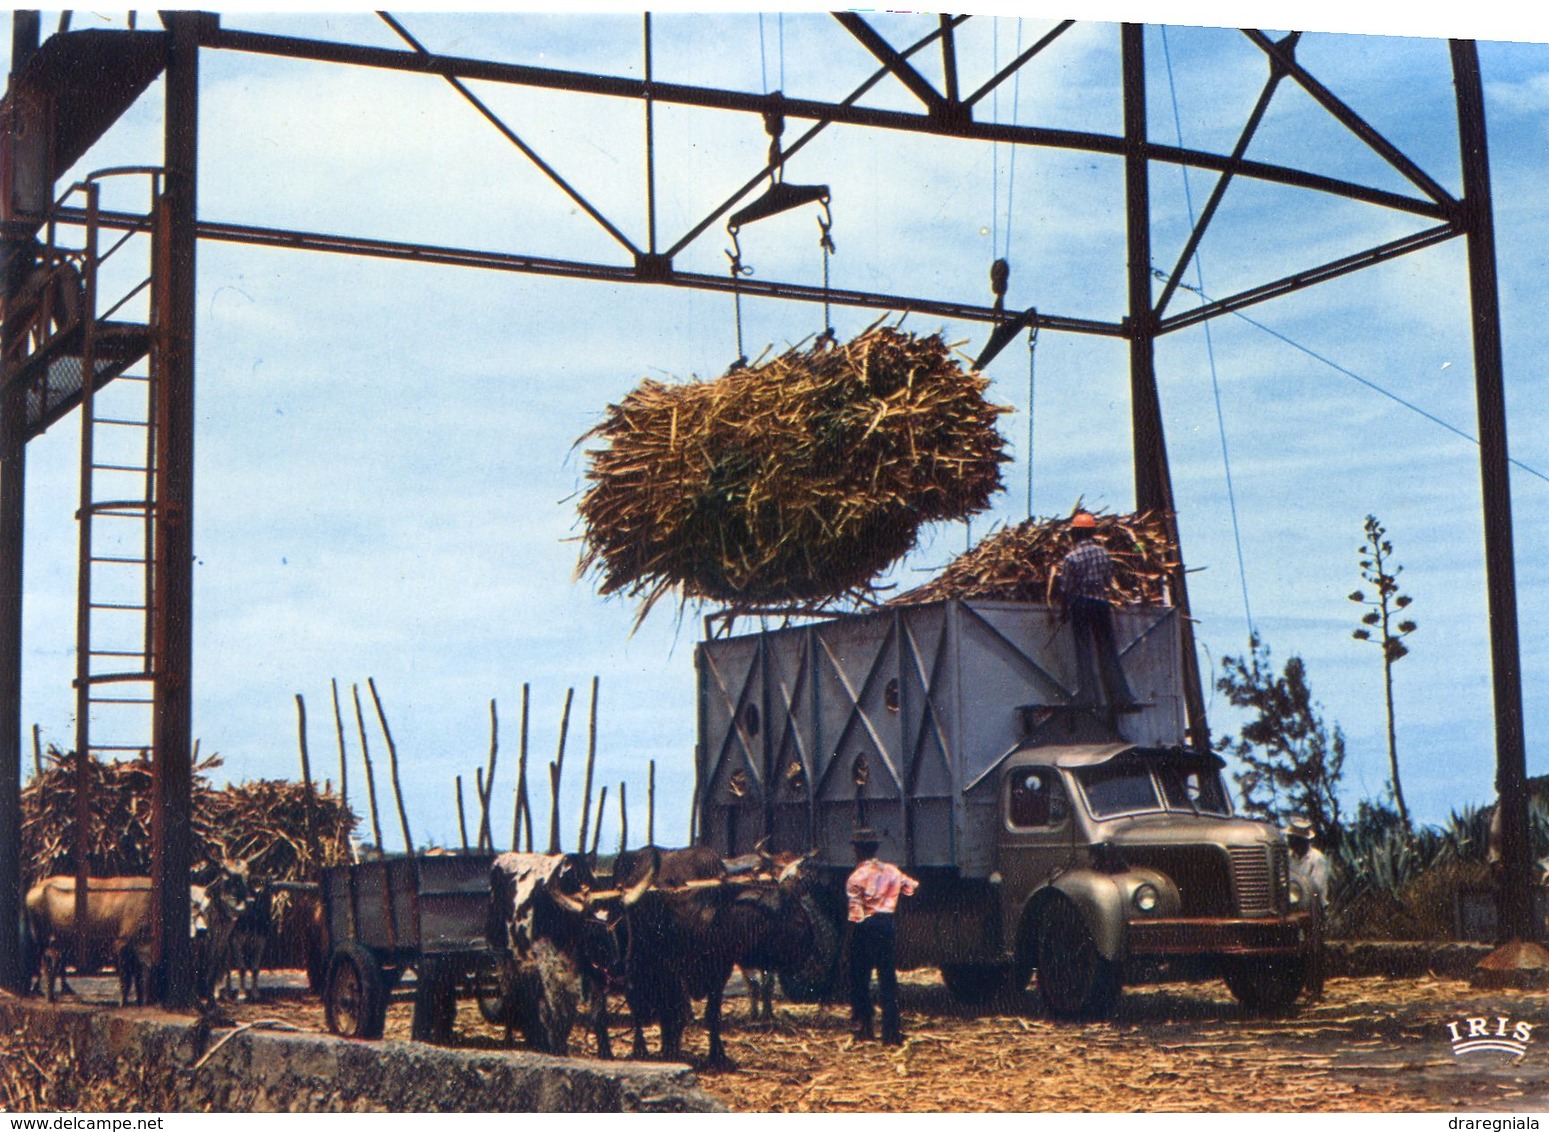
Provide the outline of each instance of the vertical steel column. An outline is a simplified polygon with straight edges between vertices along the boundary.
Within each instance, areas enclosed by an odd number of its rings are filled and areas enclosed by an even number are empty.
[[[1179,564],[1170,581],[1180,618],[1185,709],[1191,744],[1207,750],[1210,742],[1177,526],[1156,378],[1154,348],[1158,322],[1152,296],[1147,119],[1143,25],[1127,23],[1121,27],[1129,309],[1124,328],[1129,341],[1135,498],[1136,509],[1159,512],[1174,546],[1180,546]]]
[[[1506,418],[1493,215],[1481,75],[1475,42],[1455,39],[1449,43],[1455,81],[1463,182],[1462,216],[1467,240],[1477,411],[1479,424],[1487,596],[1490,625],[1497,761],[1497,786],[1501,816],[1503,874],[1500,929],[1505,939],[1536,940],[1539,934],[1533,913],[1523,717]]]
[[[167,12],[163,17],[170,33],[165,95],[164,146],[166,175],[155,268],[161,275],[160,308],[155,315],[153,364],[160,368],[153,411],[161,453],[155,470],[157,506],[154,629],[153,871],[157,896],[162,1003],[173,1008],[192,1006],[196,991],[188,930],[191,853],[191,733],[195,269],[199,12]]]
[[[20,781],[22,740],[21,685],[26,433],[26,398],[22,384],[6,384],[0,368],[0,945],[0,988],[14,992],[24,991],[27,977],[19,933],[22,910]],[[12,13],[11,84],[39,45],[40,12],[33,10]],[[2,281],[8,311],[13,288],[26,277],[12,265],[24,241],[5,241],[6,263]],[[0,338],[0,359],[9,357],[12,342],[6,337]]]

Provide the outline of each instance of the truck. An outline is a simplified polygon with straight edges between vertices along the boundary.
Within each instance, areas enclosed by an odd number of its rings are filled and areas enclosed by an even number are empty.
[[[881,856],[919,881],[917,892],[899,903],[896,926],[899,968],[937,967],[954,997],[977,1003],[1033,980],[1050,1014],[1066,1018],[1101,1017],[1113,1012],[1126,982],[1222,977],[1245,1008],[1276,1012],[1293,1007],[1320,937],[1316,897],[1291,873],[1285,839],[1275,825],[1235,815],[1217,754],[1186,745],[1179,611],[1170,605],[1115,608],[1115,636],[1134,703],[1122,707],[1080,702],[1073,635],[1056,608],[1020,602],[954,598],[706,638],[697,644],[696,840],[732,857],[759,849],[811,853],[817,878],[809,898],[815,943],[802,969],[779,972],[786,994],[799,1001],[830,995],[839,980],[852,833],[859,826],[877,831]]]

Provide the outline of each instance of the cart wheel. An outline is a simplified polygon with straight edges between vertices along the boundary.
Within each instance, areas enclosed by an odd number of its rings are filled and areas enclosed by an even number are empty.
[[[452,965],[443,959],[423,958],[418,966],[418,982],[414,1003],[411,1036],[414,1040],[445,1045],[451,1043],[456,1009],[457,972]]]
[[[346,1037],[364,1039],[379,1039],[384,1031],[387,1000],[379,965],[370,951],[358,944],[350,943],[341,946],[335,953],[330,965],[325,998],[325,1017],[329,1031]]]

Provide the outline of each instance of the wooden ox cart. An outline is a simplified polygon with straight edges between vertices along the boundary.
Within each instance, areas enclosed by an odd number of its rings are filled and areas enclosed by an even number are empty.
[[[490,943],[487,930],[492,853],[457,854],[390,858],[328,868],[322,876],[321,895],[330,950],[323,993],[327,1025],[333,1033],[372,1040],[382,1037],[389,996],[405,972],[412,969],[416,975],[412,1035],[417,1041],[450,1042],[457,997],[497,994],[496,977],[505,952]]]

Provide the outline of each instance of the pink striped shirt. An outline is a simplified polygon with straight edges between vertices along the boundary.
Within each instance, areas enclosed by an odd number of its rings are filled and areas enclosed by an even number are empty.
[[[893,913],[900,895],[914,895],[918,882],[893,865],[871,857],[860,863],[847,879],[848,917],[850,922],[858,923],[877,913]]]

